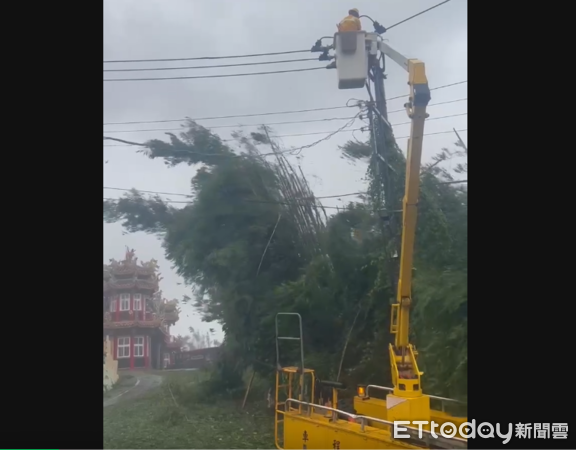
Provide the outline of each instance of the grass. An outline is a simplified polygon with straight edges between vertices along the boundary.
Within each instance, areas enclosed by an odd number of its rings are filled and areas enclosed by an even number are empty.
[[[116,396],[119,391],[123,389],[128,388],[135,385],[137,379],[135,376],[128,374],[121,374],[118,380],[111,390],[106,391],[103,395],[104,399]]]
[[[194,401],[194,391],[205,375],[195,372],[166,373],[164,385],[138,398],[119,403],[104,410],[104,448],[113,449],[157,449],[162,448],[187,449],[265,449],[274,448],[273,425],[273,415],[263,400],[249,402],[243,412],[237,398]]]

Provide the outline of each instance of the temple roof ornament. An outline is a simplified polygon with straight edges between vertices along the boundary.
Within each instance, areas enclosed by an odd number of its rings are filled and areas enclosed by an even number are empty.
[[[158,272],[159,267],[157,260],[153,259],[149,261],[145,262],[144,261],[138,262],[138,259],[135,255],[135,250],[127,247],[124,260],[118,261],[114,259],[110,259],[108,264],[104,264],[104,277],[105,279],[120,275],[124,276],[128,275],[141,276],[149,276],[159,282],[162,278]]]

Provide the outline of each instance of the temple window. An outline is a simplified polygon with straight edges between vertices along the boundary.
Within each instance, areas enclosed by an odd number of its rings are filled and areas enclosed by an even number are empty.
[[[126,293],[122,293],[124,294],[120,294],[120,311],[126,311],[130,310],[130,294]]]
[[[141,294],[137,293],[138,294],[134,294],[133,298],[134,302],[133,308],[135,311],[139,311],[142,310],[142,299]]]
[[[144,355],[144,337],[134,337],[134,356],[137,357],[143,357]]]
[[[130,337],[118,337],[117,356],[117,358],[129,358],[130,356]]]

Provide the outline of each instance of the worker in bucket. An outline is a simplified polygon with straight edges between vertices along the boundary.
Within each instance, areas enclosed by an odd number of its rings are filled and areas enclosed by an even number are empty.
[[[358,9],[354,8],[349,10],[348,14],[337,26],[339,32],[361,31],[362,27],[361,22],[359,17],[359,13]]]
[[[359,16],[359,10],[355,8],[349,10],[348,14],[337,26],[338,32],[340,33],[355,32],[362,31],[362,27],[361,22]],[[336,60],[334,60],[325,68],[332,69],[336,68]],[[335,41],[334,43],[334,49],[335,47]]]

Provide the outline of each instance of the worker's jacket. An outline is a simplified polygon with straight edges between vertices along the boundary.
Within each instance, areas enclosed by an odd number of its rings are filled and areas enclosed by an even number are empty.
[[[361,31],[362,29],[361,23],[360,19],[351,15],[347,15],[338,25],[338,32]]]

